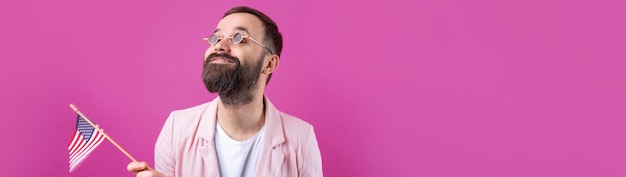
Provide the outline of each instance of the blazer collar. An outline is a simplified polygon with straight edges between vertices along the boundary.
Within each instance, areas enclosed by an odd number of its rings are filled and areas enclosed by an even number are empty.
[[[205,169],[203,169],[205,176],[209,176],[220,177],[220,172],[215,147],[214,138],[216,123],[216,115],[217,105],[219,101],[219,97],[208,103],[205,109],[201,115],[196,134],[199,138],[197,143],[200,143],[200,147],[198,148],[198,152],[201,156],[205,164]]]
[[[219,97],[216,97],[216,98],[208,103],[200,118],[199,126],[197,131],[198,135],[197,136],[202,139],[212,143],[214,142],[214,137],[217,120],[216,122],[217,108],[219,101]]]
[[[284,155],[280,147],[285,141],[285,137],[283,129],[283,123],[279,112],[264,94],[265,108],[265,133],[262,140],[257,165],[256,176],[266,176],[268,173],[271,176],[278,176],[284,160]],[[199,149],[200,153],[207,164],[213,164],[210,168],[211,171],[217,172],[215,176],[219,176],[219,168],[216,154],[214,138],[216,123],[216,119],[217,107],[220,99],[217,96],[213,101],[209,102],[200,120],[197,135],[200,138],[204,145]]]
[[[285,137],[283,129],[283,124],[280,112],[274,106],[266,96],[265,99],[266,114],[265,121],[265,133],[262,141],[258,159],[257,163],[256,176],[262,177],[269,176],[279,176],[281,171],[282,166],[284,162],[284,155],[282,146],[285,142]]]
[[[277,146],[285,142],[285,138],[283,132],[283,128],[282,121],[280,117],[280,113],[274,106],[266,96],[264,96],[265,106],[265,122],[264,126],[265,128],[264,143],[270,144],[272,147]],[[199,137],[210,142],[214,142],[214,137],[216,125],[217,121],[216,120],[217,107],[220,99],[219,96],[210,102],[209,102],[200,119],[198,130]]]

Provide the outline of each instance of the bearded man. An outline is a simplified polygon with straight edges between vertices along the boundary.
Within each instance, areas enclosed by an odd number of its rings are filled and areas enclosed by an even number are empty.
[[[315,133],[312,126],[303,120],[279,111],[264,94],[266,86],[279,64],[282,47],[282,36],[273,20],[258,10],[242,6],[233,8],[227,12],[219,22],[213,34],[204,39],[210,44],[204,55],[204,66],[202,77],[208,91],[220,95],[212,101],[190,108],[173,111],[166,121],[160,133],[155,146],[155,168],[151,168],[146,162],[130,162],[127,169],[138,176],[213,177],[221,176],[232,177],[282,176],[286,177],[301,176],[322,176],[322,161]]]

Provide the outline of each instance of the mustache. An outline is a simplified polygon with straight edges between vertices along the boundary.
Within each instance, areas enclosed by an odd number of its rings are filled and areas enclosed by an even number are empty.
[[[235,63],[239,64],[240,62],[240,60],[238,58],[226,53],[213,53],[206,57],[205,64],[207,64],[214,58],[218,57],[223,58]]]

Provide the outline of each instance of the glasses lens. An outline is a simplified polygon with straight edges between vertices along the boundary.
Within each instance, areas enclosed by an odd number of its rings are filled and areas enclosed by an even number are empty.
[[[242,42],[243,41],[243,37],[242,33],[239,33],[239,32],[235,34],[232,39],[233,43],[238,44]]]
[[[208,41],[208,43],[212,45],[217,43],[218,41],[218,36],[215,34],[211,34],[213,35],[209,36]]]

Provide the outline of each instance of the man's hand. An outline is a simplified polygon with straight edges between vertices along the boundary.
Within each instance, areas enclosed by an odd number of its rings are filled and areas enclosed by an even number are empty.
[[[137,177],[165,177],[165,175],[149,167],[149,165],[145,162],[132,162],[128,164],[127,169],[128,171],[133,173],[136,174]]]

